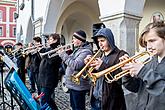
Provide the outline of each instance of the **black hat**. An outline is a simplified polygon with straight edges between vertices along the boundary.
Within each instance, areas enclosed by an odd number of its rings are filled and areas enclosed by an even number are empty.
[[[80,30],[75,32],[74,32],[73,36],[78,39],[84,42],[86,41],[86,33],[84,31]]]

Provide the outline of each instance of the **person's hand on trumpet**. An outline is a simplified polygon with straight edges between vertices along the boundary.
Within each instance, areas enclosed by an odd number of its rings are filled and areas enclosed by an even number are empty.
[[[141,69],[144,65],[142,62],[137,62],[139,61],[132,60],[131,62],[127,63],[122,67],[121,67],[123,71],[125,70],[129,70],[129,74],[133,77],[136,77]],[[126,54],[124,55],[123,56],[119,58],[120,62],[125,61],[123,60],[128,60],[129,58],[130,57]]]
[[[63,46],[59,46],[56,48],[58,48],[56,53],[60,55],[61,54],[65,51],[65,48]]]
[[[97,71],[98,70],[103,62],[100,58],[96,58],[90,63],[90,67],[94,67]],[[87,64],[89,62],[92,57],[91,55],[86,55],[88,56],[84,59],[84,63]]]
[[[84,58],[84,63],[87,64],[90,60],[92,57],[92,55],[87,55],[85,59]]]

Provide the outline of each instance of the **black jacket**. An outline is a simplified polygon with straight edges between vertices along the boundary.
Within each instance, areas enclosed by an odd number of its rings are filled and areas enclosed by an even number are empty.
[[[25,83],[25,58],[22,54],[21,56],[21,50],[15,53],[15,56],[17,60],[16,64],[17,62],[17,66],[19,69],[18,70],[18,74],[22,81]]]
[[[37,73],[38,75],[39,71],[39,67],[41,60],[41,58],[38,52],[34,53],[36,54],[29,54],[30,60],[31,60],[30,64],[29,68],[30,66],[30,71],[33,73]]]
[[[127,76],[123,77],[123,83],[125,87],[126,88],[132,92],[136,93],[135,97],[129,97],[127,98],[128,102],[128,110],[164,110],[165,108],[165,99],[164,101],[165,95],[165,59],[164,57],[160,63],[158,63],[157,57],[153,57],[152,61],[145,65],[140,71],[137,77],[137,78],[129,76]]]
[[[51,58],[50,58],[47,56],[43,56],[43,57],[41,61],[39,69],[39,78],[38,76],[39,83],[41,87],[46,87],[51,89],[57,87],[58,81],[59,68],[61,64],[62,61],[61,58],[57,55],[55,56]],[[40,52],[44,52],[43,53],[56,48],[57,46],[56,44],[52,44],[50,48],[40,50],[42,51]]]

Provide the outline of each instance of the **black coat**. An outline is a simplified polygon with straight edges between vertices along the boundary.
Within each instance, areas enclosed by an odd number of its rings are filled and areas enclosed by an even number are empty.
[[[41,58],[38,52],[34,53],[36,54],[29,54],[30,60],[31,60],[30,64],[29,68],[30,66],[30,71],[33,73],[39,73],[39,68],[41,60]]]
[[[122,89],[122,85],[121,80],[120,78],[119,80],[112,83],[110,83],[110,84],[105,81],[106,80],[104,77],[103,85],[103,89],[102,104],[102,109],[105,110],[126,110],[126,106],[124,97],[124,93]],[[120,57],[127,53],[118,49],[117,49],[113,51],[110,56],[111,56],[109,61],[109,67],[114,65],[118,63],[119,63],[119,57]],[[119,73],[122,70],[120,69],[117,70],[112,73],[111,73],[114,77],[114,75]]]
[[[62,61],[61,58],[57,55],[51,58],[47,57],[49,56],[44,56],[41,61],[39,69],[39,78],[38,76],[39,83],[41,87],[46,87],[51,89],[57,87],[58,82],[59,68],[61,64]],[[42,49],[41,52],[46,52],[53,49],[57,47],[55,44],[49,48],[45,49]]]
[[[128,99],[127,105],[128,103],[128,110],[165,110],[165,72],[165,59],[164,57],[160,63],[158,63],[158,59],[157,57],[153,57],[151,61],[144,66],[143,67],[138,74],[137,77],[135,77],[127,76],[123,77],[123,84],[125,87],[127,89],[132,92],[136,93],[137,94],[133,97],[126,97],[127,101]]]
[[[18,70],[18,74],[20,78],[23,82],[24,84],[25,82],[25,58],[22,54],[21,56],[21,51],[19,51],[15,53],[15,56],[17,60],[16,64],[17,63]]]

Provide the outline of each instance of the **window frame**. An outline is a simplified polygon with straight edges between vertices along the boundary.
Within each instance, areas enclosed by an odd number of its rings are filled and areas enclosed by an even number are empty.
[[[0,21],[4,20],[3,19],[3,12],[4,11],[0,10]]]

